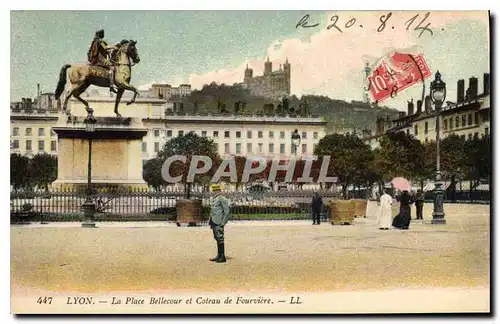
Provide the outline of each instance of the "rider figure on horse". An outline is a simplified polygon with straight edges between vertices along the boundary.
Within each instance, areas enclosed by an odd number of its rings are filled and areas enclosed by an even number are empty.
[[[88,62],[92,65],[102,67],[109,70],[109,74],[110,90],[116,93],[117,91],[115,87],[114,77],[115,67],[112,61],[109,59],[111,52],[118,49],[118,47],[113,45],[108,45],[106,41],[104,41],[104,30],[101,29],[97,31],[87,54],[88,58]]]

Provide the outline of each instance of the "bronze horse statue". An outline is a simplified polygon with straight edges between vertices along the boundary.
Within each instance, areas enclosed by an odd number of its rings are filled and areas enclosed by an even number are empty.
[[[85,105],[87,112],[91,115],[93,111],[89,106],[88,102],[79,96],[91,85],[102,87],[110,87],[110,81],[108,75],[108,70],[102,67],[85,64],[66,64],[61,68],[60,75],[55,94],[55,99],[59,101],[64,91],[64,102],[62,106],[64,112],[71,114],[67,109],[68,100],[73,96]],[[133,97],[126,105],[134,103],[138,93],[137,89],[129,83],[131,79],[131,70],[132,66],[140,62],[136,46],[137,41],[129,41],[125,40],[118,44],[118,49],[114,51],[111,56],[111,60],[116,67],[115,76],[115,84],[117,87],[117,91],[114,111],[117,117],[121,117],[118,111],[118,107],[122,96],[125,90],[134,91]],[[69,77],[69,88],[65,91],[67,80]]]

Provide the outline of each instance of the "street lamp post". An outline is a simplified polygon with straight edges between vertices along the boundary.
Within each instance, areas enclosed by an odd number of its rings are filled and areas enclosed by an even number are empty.
[[[296,128],[292,134],[291,138],[292,142],[292,152],[295,156],[296,158],[297,154],[297,150],[300,145],[301,139],[301,138],[299,134],[297,129]]]
[[[445,215],[443,208],[443,195],[440,166],[440,113],[442,105],[446,97],[446,84],[441,79],[441,75],[438,70],[435,75],[435,79],[431,83],[430,88],[431,98],[436,108],[436,163],[435,186],[435,195],[432,224],[446,224]]]
[[[88,171],[86,200],[83,204],[84,220],[81,227],[88,228],[94,228],[96,227],[94,215],[95,215],[95,204],[92,199],[91,178],[91,174],[92,166],[91,162],[92,146],[92,134],[95,130],[96,119],[90,114],[84,121],[86,125],[86,129],[88,138]]]

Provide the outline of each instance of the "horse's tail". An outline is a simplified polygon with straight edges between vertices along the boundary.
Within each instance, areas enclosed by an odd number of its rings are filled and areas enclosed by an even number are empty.
[[[71,65],[69,64],[65,64],[61,69],[60,75],[55,92],[55,99],[58,100],[63,92],[67,81],[67,69],[71,67]]]

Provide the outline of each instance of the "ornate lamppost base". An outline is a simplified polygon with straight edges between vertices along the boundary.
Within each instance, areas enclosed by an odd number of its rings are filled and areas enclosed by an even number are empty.
[[[85,228],[96,228],[96,225],[94,220],[95,208],[95,203],[91,200],[86,200],[83,204],[82,206],[84,211],[84,217],[85,219],[82,223],[82,227]]]
[[[434,218],[434,215],[433,218],[431,222],[431,224],[446,224],[446,220],[443,218]]]
[[[435,188],[434,209],[432,215],[433,218],[431,222],[433,224],[446,224],[445,215],[443,206],[444,202],[444,193],[442,189],[441,174],[439,170],[439,168],[437,172],[436,171]],[[439,155],[439,150],[438,153]]]

